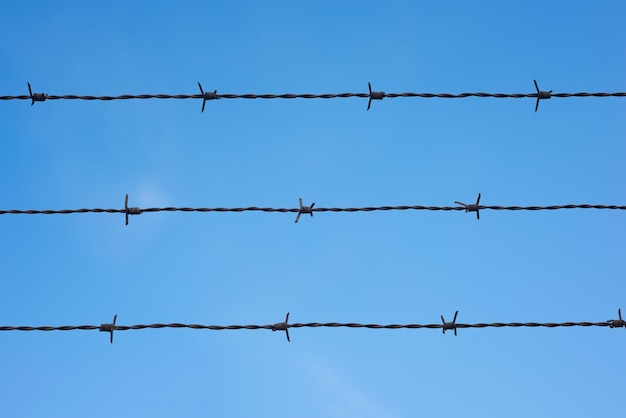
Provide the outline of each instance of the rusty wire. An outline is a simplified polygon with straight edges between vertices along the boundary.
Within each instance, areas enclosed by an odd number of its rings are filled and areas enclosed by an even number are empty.
[[[442,329],[443,333],[447,330],[453,330],[456,336],[457,329],[478,328],[529,327],[533,328],[542,327],[548,328],[567,327],[599,327],[622,328],[626,326],[621,314],[621,309],[618,309],[618,318],[600,322],[510,322],[480,323],[467,324],[463,323],[456,323],[458,312],[457,310],[452,321],[448,322],[441,316],[442,323],[432,324],[371,324],[331,322],[321,323],[317,322],[301,323],[288,323],[289,313],[285,316],[285,321],[273,324],[263,325],[211,325],[171,323],[142,324],[126,326],[116,324],[117,316],[116,314],[112,323],[106,323],[99,326],[93,325],[67,326],[0,326],[0,331],[62,331],[85,330],[97,330],[110,333],[110,341],[113,342],[113,335],[114,331],[169,328],[182,328],[219,331],[224,330],[254,330],[265,329],[275,331],[285,331],[287,339],[290,342],[289,328],[356,328],[379,329]]]
[[[296,224],[303,213],[312,215],[316,212],[346,212],[350,213],[357,212],[421,210],[432,211],[456,211],[475,212],[479,219],[479,210],[536,211],[542,210],[587,209],[626,210],[626,205],[576,204],[541,206],[506,206],[480,205],[480,193],[475,204],[467,204],[456,201],[459,206],[430,206],[414,205],[392,206],[344,207],[314,207],[315,203],[310,206],[303,205],[301,198],[299,208],[287,208],[259,207],[255,206],[230,208],[220,207],[202,207],[198,208],[184,207],[165,207],[143,208],[128,206],[128,194],[125,199],[125,208],[121,209],[89,208],[53,210],[20,210],[16,209],[0,210],[0,215],[10,214],[17,215],[34,215],[43,214],[47,215],[87,213],[122,213],[126,215],[126,225],[129,215],[137,215],[150,212],[233,212],[237,213],[250,211],[263,212],[297,213]]]
[[[381,100],[385,98],[398,98],[402,97],[409,98],[433,98],[456,99],[473,97],[484,98],[533,98],[537,100],[535,112],[538,108],[539,100],[548,99],[555,97],[560,98],[583,97],[626,97],[626,92],[615,92],[611,93],[603,92],[552,93],[552,91],[541,91],[534,80],[536,93],[498,93],[470,92],[454,94],[448,93],[416,93],[412,92],[396,93],[387,93],[380,91],[372,91],[370,83],[368,83],[369,93],[353,93],[349,92],[343,93],[309,94],[305,93],[301,94],[288,93],[280,94],[218,94],[217,90],[205,92],[199,82],[200,94],[140,94],[136,95],[128,94],[114,96],[110,95],[97,96],[93,95],[53,95],[42,93],[33,93],[29,82],[28,85],[29,95],[6,95],[0,96],[0,100],[31,100],[31,104],[48,100],[86,100],[90,101],[97,100],[101,101],[143,99],[203,99],[202,110],[203,112],[207,100],[228,99],[325,99],[348,98],[363,98],[368,99],[368,111],[372,100]]]

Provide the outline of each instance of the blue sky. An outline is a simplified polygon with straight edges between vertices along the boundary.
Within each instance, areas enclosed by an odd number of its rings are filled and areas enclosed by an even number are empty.
[[[132,217],[127,227],[122,214],[0,215],[0,325],[100,325],[118,315],[118,325],[167,322],[214,324],[269,324],[281,321],[289,310],[291,322],[435,323],[459,310],[458,322],[599,321],[616,318],[618,308],[625,308],[624,213],[613,211],[576,210],[547,212],[482,212],[480,221],[462,212],[317,213],[294,224],[294,213],[150,213]],[[484,205],[625,204],[624,98],[552,98],[534,112],[534,99],[383,99],[366,112],[366,98],[324,100],[223,100],[207,102],[204,114],[199,100],[49,101],[31,106],[29,101],[0,101],[2,209],[122,208],[126,192],[132,206],[246,207],[250,206],[296,207],[300,197],[319,206],[442,205],[473,201],[480,191]],[[456,92],[533,93],[535,78],[542,89],[557,92],[613,92],[626,90],[626,5],[622,2],[443,2],[179,2],[55,2],[1,3],[0,95],[26,95],[28,81],[38,93],[92,95],[197,93],[197,82],[219,93],[320,93],[367,92],[367,83],[387,92]],[[305,329],[291,329],[291,344],[281,332],[251,331],[144,330],[116,332],[114,345],[99,331],[1,333],[1,415],[8,417],[363,417],[620,417],[625,365],[620,359],[626,333],[606,328],[514,329],[463,329],[458,336],[438,330]]]

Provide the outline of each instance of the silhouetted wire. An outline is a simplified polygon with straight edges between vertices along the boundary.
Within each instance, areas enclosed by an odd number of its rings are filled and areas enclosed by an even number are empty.
[[[625,328],[626,324],[621,313],[621,309],[618,309],[618,319],[611,319],[601,322],[563,322],[559,323],[549,322],[545,323],[533,322],[508,322],[464,324],[456,322],[459,311],[456,311],[452,321],[446,321],[443,315],[440,316],[441,324],[372,324],[332,322],[321,323],[317,322],[301,323],[289,323],[289,311],[285,317],[285,321],[266,325],[230,325],[226,326],[174,323],[141,324],[128,326],[117,325],[117,313],[114,317],[112,323],[104,323],[99,326],[92,325],[70,326],[1,326],[0,331],[61,331],[84,330],[96,330],[109,333],[109,341],[113,343],[114,331],[167,328],[183,328],[222,331],[220,330],[250,330],[267,329],[273,331],[284,331],[288,342],[290,342],[289,328],[318,328],[322,327],[337,328],[399,329],[420,329],[424,328],[439,329],[445,334],[446,330],[452,330],[456,337],[458,328],[483,328],[492,327],[496,328],[509,327],[544,327],[548,328],[565,327],[589,327],[594,326],[616,328]]]
[[[206,102],[221,99],[324,99],[347,98],[355,97],[368,99],[367,110],[370,110],[372,100],[382,100],[386,98],[411,97],[456,99],[472,97],[489,98],[536,98],[535,112],[537,112],[540,101],[554,97],[564,98],[573,97],[626,97],[626,92],[619,92],[609,93],[603,92],[591,93],[587,92],[569,93],[554,93],[540,89],[537,81],[533,80],[537,93],[488,93],[480,92],[455,94],[445,93],[386,93],[382,91],[373,91],[371,85],[368,81],[369,93],[303,94],[286,93],[282,94],[218,94],[216,90],[212,91],[205,91],[200,82],[197,83],[201,94],[179,94],[175,95],[167,94],[147,94],[133,95],[127,94],[114,96],[108,95],[104,96],[86,95],[51,95],[44,93],[33,92],[30,83],[27,83],[29,95],[8,95],[0,96],[0,100],[31,100],[31,105],[48,100],[99,100],[104,101],[138,99],[202,99],[201,113],[205,110]]]
[[[318,328],[322,327],[335,328],[357,328],[380,329],[442,329],[444,324],[370,324],[329,322],[325,323],[311,322],[309,323],[295,323],[287,324],[287,328]],[[119,331],[149,329],[172,328],[181,328],[215,330],[244,330],[274,329],[276,325],[229,325],[225,326],[217,325],[185,324],[181,323],[158,323],[154,324],[141,324],[128,326],[116,325],[113,330]],[[457,323],[455,328],[486,328],[491,327],[495,328],[512,327],[544,327],[548,328],[565,327],[610,327],[613,323],[607,320],[602,322],[565,322],[555,323],[551,322],[543,323],[534,322],[482,323],[467,324]],[[74,326],[67,325],[63,326],[0,326],[0,331],[62,331],[85,330],[100,330],[102,326],[90,325],[84,325]]]
[[[157,212],[243,212],[254,211],[267,212],[298,213],[302,210],[298,208],[251,207],[237,207],[233,208],[217,207],[212,208],[208,207],[193,208],[189,207],[164,207],[140,208],[140,213]],[[314,207],[311,212],[360,212],[383,211],[422,210],[431,211],[458,211],[467,209],[460,206],[436,206],[405,205],[401,206],[336,207]],[[563,205],[537,206],[508,206],[478,205],[479,210],[500,210],[515,211],[526,210],[531,211],[573,209],[593,209],[626,210],[626,205],[579,204],[567,204]],[[85,208],[80,209],[44,210],[22,210],[16,209],[0,210],[0,215],[10,214],[19,215],[30,215],[47,214],[45,215],[88,213],[126,213],[126,209]]]
[[[125,94],[116,96],[106,95],[99,96],[93,95],[46,95],[45,100],[84,100],[91,101],[95,100],[104,101],[139,99],[205,99],[202,94],[139,94],[135,95]],[[222,94],[216,95],[215,99],[324,99],[347,98],[371,98],[369,93],[305,94],[286,93],[282,94]],[[459,99],[472,97],[487,98],[537,98],[539,93],[500,93],[468,92],[456,94],[446,93],[422,93],[406,92],[404,93],[385,93],[384,98],[395,98],[406,97]],[[551,97],[565,98],[576,97],[626,97],[626,92],[578,92],[576,93],[552,93]],[[1,95],[0,100],[33,100],[30,95]]]

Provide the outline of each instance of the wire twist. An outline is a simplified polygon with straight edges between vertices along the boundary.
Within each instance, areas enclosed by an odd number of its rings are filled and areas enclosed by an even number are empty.
[[[446,93],[416,93],[412,92],[396,93],[386,93],[382,91],[373,91],[370,83],[368,82],[369,93],[354,93],[350,92],[342,93],[312,94],[303,93],[299,94],[292,93],[276,94],[234,94],[228,93],[219,95],[216,90],[212,91],[205,91],[199,81],[200,94],[142,94],[134,95],[130,94],[116,95],[51,95],[43,93],[33,93],[30,83],[28,85],[29,95],[6,95],[0,96],[0,100],[31,100],[31,106],[37,101],[56,100],[71,100],[104,101],[142,99],[202,99],[201,113],[205,110],[206,100],[227,99],[326,99],[349,98],[363,98],[368,99],[367,111],[369,110],[372,100],[381,100],[385,98],[430,98],[459,99],[472,97],[485,98],[511,98],[515,99],[526,98],[532,98],[536,99],[535,113],[538,109],[540,100],[555,97],[561,98],[580,97],[626,97],[626,92],[604,92],[552,93],[552,91],[541,91],[538,86],[537,81],[533,79],[536,89],[536,93],[502,93],[468,92],[456,94]]]
[[[175,323],[157,323],[153,324],[140,324],[127,326],[115,325],[114,330],[118,331],[171,328],[182,328],[219,331],[224,330],[258,330],[262,329],[273,330],[285,330],[285,328],[276,328],[277,324],[259,325],[210,325]],[[356,328],[379,329],[441,329],[445,326],[439,323],[427,324],[412,323],[408,324],[376,324],[328,322],[324,323],[310,322],[308,323],[292,323],[286,324],[286,328]],[[533,328],[540,327],[552,328],[563,327],[611,327],[614,323],[610,321],[597,322],[563,322],[559,323],[515,322],[476,323],[472,324],[456,323],[456,328],[478,328],[529,327]],[[91,325],[65,326],[0,326],[0,331],[64,331],[85,330],[89,331],[100,330],[101,326]]]
[[[300,214],[307,213],[312,215],[313,212],[345,212],[349,213],[360,212],[387,211],[469,211],[464,206],[437,206],[403,205],[401,206],[377,206],[355,207],[319,207],[289,208],[261,207],[252,206],[227,208],[223,207],[201,207],[197,208],[187,207],[178,207],[128,208],[122,209],[92,208],[70,209],[53,210],[49,209],[43,210],[30,209],[26,210],[13,209],[5,210],[0,210],[0,215],[46,215],[94,213],[121,213],[127,215],[138,215],[143,213],[166,212],[230,212],[234,213],[247,212],[259,212],[296,213]],[[531,211],[577,209],[620,210],[626,210],[626,205],[580,204],[567,204],[563,205],[537,206],[506,206],[484,205],[472,205],[474,209],[485,210],[508,211]]]
[[[125,94],[116,96],[106,95],[47,95],[45,100],[68,100],[105,101],[139,99],[206,99],[203,94]],[[325,99],[348,98],[370,98],[370,93],[347,93],[307,94],[296,94],[292,93],[276,94],[218,94],[212,99]],[[474,97],[483,98],[538,98],[538,93],[502,93],[468,92],[455,94],[449,93],[425,93],[405,92],[403,93],[386,93],[384,98],[411,98],[415,97],[424,98],[434,98],[457,99]],[[626,92],[585,92],[567,93],[552,93],[551,97],[565,98],[578,97],[626,97]],[[0,100],[33,100],[30,95],[0,95]]]
[[[224,330],[254,330],[265,329],[273,331],[285,331],[287,341],[290,342],[289,328],[356,328],[379,329],[442,329],[443,333],[447,330],[453,330],[455,337],[459,328],[468,328],[539,327],[553,328],[562,327],[600,327],[619,328],[626,327],[621,314],[621,309],[618,309],[618,319],[611,319],[601,322],[562,322],[558,323],[550,322],[514,322],[478,323],[470,324],[456,323],[459,310],[455,312],[453,320],[448,323],[441,314],[441,324],[372,324],[331,322],[321,323],[317,322],[301,323],[289,323],[289,311],[286,315],[284,322],[280,322],[269,325],[230,325],[226,326],[176,323],[141,324],[128,326],[116,325],[117,315],[115,315],[112,323],[105,323],[98,326],[91,325],[71,326],[0,326],[0,331],[61,331],[84,330],[97,330],[110,333],[110,340],[112,344],[114,331],[138,330],[150,328],[154,329],[167,328],[182,328],[219,331]]]

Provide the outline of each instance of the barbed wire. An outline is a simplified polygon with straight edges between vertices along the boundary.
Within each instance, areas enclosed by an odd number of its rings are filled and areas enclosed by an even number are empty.
[[[6,95],[0,96],[0,100],[31,100],[31,104],[48,100],[86,100],[91,101],[95,100],[103,101],[139,99],[202,99],[202,113],[208,100],[227,99],[325,99],[348,98],[363,98],[368,99],[368,111],[372,100],[381,100],[385,98],[433,98],[456,99],[473,97],[484,98],[511,98],[515,99],[526,98],[532,98],[536,99],[535,113],[538,109],[539,101],[545,99],[549,99],[553,97],[561,98],[582,97],[626,97],[626,92],[616,92],[610,93],[602,92],[552,93],[552,91],[543,91],[539,89],[537,82],[533,79],[537,93],[499,93],[469,92],[456,94],[444,93],[416,93],[412,92],[398,93],[386,93],[382,91],[373,91],[370,83],[368,82],[369,93],[354,93],[302,94],[287,93],[283,94],[218,94],[217,90],[205,92],[201,85],[198,81],[200,94],[141,94],[135,95],[127,94],[114,96],[110,95],[52,95],[44,93],[33,93],[30,83],[28,84],[29,95]]]
[[[126,225],[128,225],[128,215],[139,215],[144,213],[161,212],[256,212],[298,213],[295,220],[296,224],[302,214],[308,214],[312,217],[314,212],[346,212],[351,213],[356,212],[421,210],[430,211],[456,211],[475,212],[478,220],[480,216],[480,210],[517,211],[530,211],[576,209],[626,210],[626,205],[578,204],[573,204],[542,206],[509,206],[479,205],[481,194],[479,193],[475,204],[466,204],[462,202],[456,201],[457,206],[428,206],[414,205],[392,206],[344,207],[314,207],[315,203],[308,206],[302,204],[302,198],[299,199],[299,208],[287,208],[259,207],[255,206],[227,208],[223,207],[202,207],[198,208],[184,207],[164,207],[142,208],[128,206],[128,194],[125,198],[125,208],[121,209],[91,208],[52,210],[20,210],[16,209],[0,210],[0,215],[46,215],[92,213],[122,213],[126,215]]]
[[[356,328],[379,329],[441,329],[444,334],[446,330],[452,330],[457,336],[457,329],[474,328],[480,328],[529,327],[533,328],[542,327],[548,328],[567,327],[602,327],[619,328],[626,327],[625,322],[621,316],[621,307],[618,311],[618,318],[600,322],[562,322],[558,323],[552,322],[512,322],[476,323],[470,324],[456,323],[458,312],[457,310],[452,321],[447,322],[442,315],[440,324],[373,324],[332,322],[321,323],[317,322],[301,323],[288,323],[290,313],[286,314],[285,321],[267,325],[211,325],[172,323],[140,324],[128,326],[116,325],[117,315],[115,315],[112,323],[106,323],[99,326],[93,325],[67,326],[0,326],[0,331],[62,331],[85,330],[96,330],[110,333],[110,340],[112,344],[114,331],[121,331],[147,329],[176,328],[185,328],[199,330],[211,330],[215,331],[228,330],[256,330],[265,329],[275,331],[285,331],[287,340],[290,341],[289,328]]]

